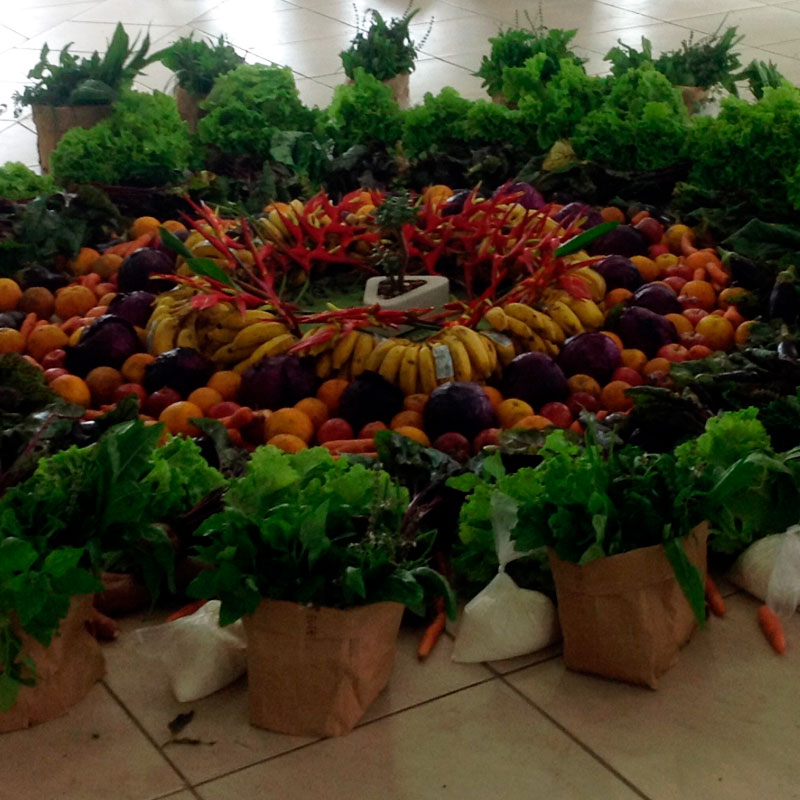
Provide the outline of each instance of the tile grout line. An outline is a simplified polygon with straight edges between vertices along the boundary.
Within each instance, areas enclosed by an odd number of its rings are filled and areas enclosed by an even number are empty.
[[[105,679],[99,681],[109,694],[118,704],[140,732],[150,743],[184,783],[183,791],[188,791],[198,800],[202,800],[199,795],[195,792],[193,786],[184,774],[169,757],[150,734],[122,700],[111,688]],[[169,795],[165,795],[161,797],[169,797]]]
[[[427,699],[379,716],[357,725],[352,732],[365,728],[373,724],[412,710],[444,698],[479,686],[497,679],[498,675],[491,675],[475,682]],[[237,768],[194,784],[195,788],[204,786],[255,766],[258,766],[326,741],[326,737],[321,737],[314,740]]]
[[[514,685],[507,681],[504,675],[498,676],[502,682],[525,702],[566,735],[586,753],[612,774],[638,796],[642,800],[652,800],[648,796],[618,770],[609,764],[605,759],[595,752],[586,744],[555,718]]]

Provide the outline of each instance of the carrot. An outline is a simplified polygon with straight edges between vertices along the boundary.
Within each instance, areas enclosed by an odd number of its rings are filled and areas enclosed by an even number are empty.
[[[243,406],[238,409],[231,415],[225,419],[226,427],[231,428],[240,429],[254,420],[255,415],[253,411],[250,407]]]
[[[375,452],[375,443],[373,438],[367,439],[349,439],[333,440],[323,443],[323,446],[328,449],[333,453],[370,453]]]
[[[651,216],[650,211],[642,210],[637,213],[631,218],[631,224],[635,226],[637,224],[642,220]]]
[[[431,652],[444,630],[446,623],[446,615],[444,609],[444,602],[442,598],[438,598],[436,602],[437,612],[433,620],[425,630],[418,646],[418,658],[423,661]]]
[[[130,241],[120,243],[112,246],[106,250],[104,254],[112,254],[117,255],[124,259],[133,252],[139,248],[148,246],[152,242],[153,234],[147,233]]]
[[[65,321],[61,324],[61,328],[66,334],[70,335],[82,325],[82,318],[79,316],[72,316]]]
[[[192,602],[182,607],[168,616],[166,621],[170,622],[192,615],[206,604],[208,600],[203,599]]]
[[[25,318],[20,327],[19,331],[26,343],[29,337],[36,325],[38,318],[36,312],[30,312]]]
[[[692,280],[697,281],[706,281],[707,277],[706,271],[705,267],[699,267],[694,269],[693,276]]]
[[[706,576],[705,593],[706,600],[713,614],[719,617],[723,617],[726,612],[726,605],[718,588],[715,582],[711,576]]]
[[[786,649],[786,641],[782,624],[776,613],[766,605],[761,605],[758,611],[758,618],[759,624],[765,636],[775,651],[780,654],[784,653]]]
[[[697,248],[694,247],[688,235],[683,235],[681,238],[680,247],[680,251],[682,255],[687,256],[691,255],[692,253],[697,252]]]
[[[706,265],[706,269],[710,278],[714,281],[722,286],[727,286],[730,281],[730,276],[716,260],[710,260]]]
[[[96,273],[89,273],[79,277],[77,283],[88,288],[93,289],[103,280],[100,275]]]

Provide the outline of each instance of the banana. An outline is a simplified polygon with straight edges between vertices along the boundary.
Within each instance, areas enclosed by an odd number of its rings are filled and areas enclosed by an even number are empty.
[[[329,351],[321,355],[316,359],[315,368],[315,372],[318,378],[322,380],[329,378],[332,372],[332,355]]]
[[[580,278],[588,287],[593,300],[597,303],[602,301],[607,291],[606,282],[600,273],[590,267],[582,267],[571,273]]]
[[[540,352],[547,353],[549,350],[548,346],[545,340],[534,331],[532,331],[532,336],[525,343],[529,351],[534,352]],[[555,352],[558,352],[557,348]]]
[[[526,304],[518,302],[514,302],[507,304],[504,308],[506,314],[522,322],[530,328],[536,330],[538,329],[538,324],[537,314],[535,310]]]
[[[416,390],[418,371],[418,355],[421,349],[421,345],[410,345],[404,349],[399,372],[398,385],[405,395],[413,394]]]
[[[277,209],[272,209],[268,214],[267,220],[270,225],[274,226],[278,235],[278,241],[288,239],[289,235],[288,229],[283,219]]]
[[[371,334],[360,332],[353,351],[351,363],[351,377],[355,378],[365,371],[367,360],[376,345],[376,340]]]
[[[404,341],[402,345],[397,345],[389,349],[382,361],[378,370],[379,374],[387,380],[393,383],[396,381],[405,352],[408,346],[408,342]]]
[[[552,318],[563,331],[569,336],[576,335],[584,331],[582,323],[569,306],[560,300],[553,300],[548,302],[547,309]]]
[[[171,349],[175,346],[175,340],[179,330],[180,322],[179,318],[175,317],[166,317],[156,321],[152,327],[148,326],[147,339],[147,349],[150,354],[157,356]]]
[[[494,373],[498,366],[498,354],[492,342],[485,334],[479,333],[478,336],[487,356],[490,369],[490,373]]]
[[[221,302],[201,312],[201,319],[211,324],[222,324],[228,315],[235,311],[234,307],[231,303],[225,302]],[[236,311],[237,315],[240,312]]]
[[[350,360],[359,337],[358,331],[352,330],[347,333],[339,336],[332,353],[332,367],[337,370],[341,368]]]
[[[449,336],[443,340],[450,351],[453,362],[454,380],[458,382],[464,381],[468,382],[473,379],[473,373],[469,355],[467,349],[459,339],[454,336]]]
[[[197,312],[192,312],[182,321],[180,329],[176,338],[176,345],[180,347],[185,347],[198,349],[198,340],[196,327],[197,317]]]
[[[544,339],[554,342],[556,344],[562,344],[565,340],[566,336],[562,328],[558,325],[554,319],[547,314],[537,309],[533,309],[535,317],[535,324],[531,328]]]
[[[237,334],[237,330],[227,327],[216,326],[206,329],[205,333],[205,337],[208,342],[216,344],[227,344],[233,341]]]
[[[507,330],[508,326],[506,313],[502,307],[494,306],[487,311],[484,317],[489,324],[496,330],[501,332]]]
[[[428,344],[424,343],[421,347],[418,354],[418,379],[423,393],[430,394],[436,388],[437,383],[434,360],[432,350]]]
[[[531,339],[533,335],[533,330],[525,323],[514,316],[508,315],[508,331],[513,335],[521,338],[525,340]]]
[[[297,198],[291,200],[289,204],[294,211],[297,218],[299,218],[304,215],[305,211],[305,204]]]
[[[499,364],[504,367],[511,363],[517,354],[513,341],[509,337],[504,334],[484,334],[495,350]]]
[[[233,367],[233,370],[239,374],[245,372],[249,367],[267,357],[281,355],[287,351],[296,343],[297,339],[292,333],[286,333],[281,335],[277,336],[262,344],[246,359]]]
[[[228,364],[240,361],[249,357],[254,351],[254,347],[250,346],[243,348],[235,348],[232,343],[228,343],[217,348],[211,356],[211,360],[215,363],[222,364]]]
[[[231,344],[233,348],[254,348],[276,337],[287,333],[288,331],[284,323],[271,321],[269,322],[257,322],[242,329],[237,333]]]
[[[458,325],[451,328],[452,334],[462,342],[467,351],[472,367],[473,376],[481,380],[487,378],[492,372],[491,362],[481,339],[477,332],[472,329],[462,325]]]
[[[249,326],[255,323],[273,321],[277,319],[272,313],[259,309],[249,309],[242,313],[237,310],[230,311],[220,319],[220,324],[225,327],[231,328],[235,330],[240,330]]]
[[[603,326],[604,320],[604,313],[593,300],[587,299],[582,299],[572,298],[566,303],[578,318],[586,330],[598,330]]]
[[[404,341],[394,338],[390,338],[378,343],[366,360],[365,371],[378,371],[384,359],[390,350]]]

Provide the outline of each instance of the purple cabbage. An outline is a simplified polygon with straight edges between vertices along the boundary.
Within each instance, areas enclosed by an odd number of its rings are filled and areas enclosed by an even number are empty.
[[[239,395],[240,402],[253,408],[274,410],[292,406],[305,397],[313,396],[316,392],[318,380],[311,366],[294,355],[283,355],[265,358],[244,372]]]
[[[508,398],[520,398],[537,410],[549,402],[563,401],[569,394],[567,380],[562,370],[550,356],[535,351],[518,355],[507,367],[504,376],[504,395]]]
[[[495,425],[496,419],[489,397],[479,385],[469,382],[450,382],[437,387],[431,394],[424,408],[424,423],[427,434],[433,440],[447,433],[458,433],[471,441],[482,431]]]

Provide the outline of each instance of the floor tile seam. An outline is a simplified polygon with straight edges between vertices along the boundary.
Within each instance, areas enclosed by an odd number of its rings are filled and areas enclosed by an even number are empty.
[[[481,662],[494,672],[500,678],[516,674],[524,670],[534,668],[560,658],[563,656],[562,651],[533,662],[504,671],[499,670],[499,668],[495,667],[489,662]]]
[[[796,57],[783,54],[767,50],[768,47],[786,44],[800,39],[800,36],[796,36],[791,39],[767,43],[755,46],[753,46],[753,49],[758,49],[763,51],[772,55],[780,55],[793,60],[800,60]],[[800,11],[796,11],[796,13],[800,14]],[[786,9],[790,11],[794,9]]]
[[[159,744],[113,689],[110,686],[106,680],[101,680],[100,682],[114,701],[117,703],[134,725],[178,776],[183,781],[184,785],[180,791],[184,791],[189,790],[193,796],[201,800],[193,788],[191,783],[183,772],[164,751],[163,747]],[[168,798],[169,794],[160,796]],[[175,794],[174,790],[171,794]]]
[[[315,37],[312,39],[295,40],[289,41],[283,40],[279,42],[266,43],[263,47],[268,47],[272,45],[304,45],[322,41],[332,38],[332,35]],[[227,42],[242,50],[260,58],[267,58],[267,56],[257,52],[252,47],[247,48],[230,41]],[[195,29],[209,36],[219,36],[214,32],[210,32],[205,30],[198,25]],[[213,22],[213,20],[207,20],[204,22]]]
[[[482,679],[434,697],[426,699],[402,708],[394,710],[359,724],[354,728],[353,732],[434,702],[439,700],[496,680],[499,676],[492,674]],[[311,747],[327,740],[324,736],[255,761],[228,771],[217,776],[193,783],[193,788],[199,788],[245,770],[271,762],[298,751]]]
[[[612,774],[642,800],[653,800],[616,768],[611,765],[607,760],[594,751],[591,747],[557,719],[529,697],[521,690],[507,680],[505,675],[500,675],[500,680],[526,703],[567,736],[594,760]],[[531,665],[533,669],[539,665]]]

